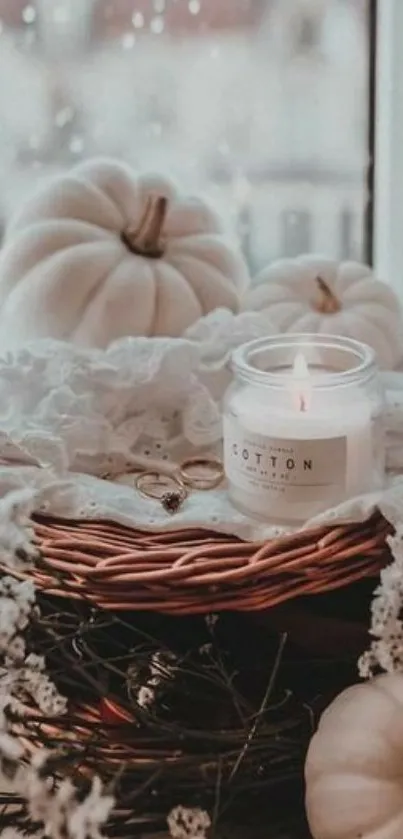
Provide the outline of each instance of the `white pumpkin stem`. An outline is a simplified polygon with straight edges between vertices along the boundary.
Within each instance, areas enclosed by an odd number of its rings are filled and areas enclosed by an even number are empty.
[[[319,276],[316,277],[316,282],[319,288],[320,293],[320,297],[314,304],[316,310],[322,314],[334,314],[340,311],[342,307],[340,301],[323,278]]]
[[[162,230],[165,222],[168,206],[168,200],[165,196],[157,195],[149,196],[144,213],[138,228],[127,228],[122,232],[121,237],[122,241],[132,253],[153,259],[157,259],[163,256],[165,248],[162,239]]]

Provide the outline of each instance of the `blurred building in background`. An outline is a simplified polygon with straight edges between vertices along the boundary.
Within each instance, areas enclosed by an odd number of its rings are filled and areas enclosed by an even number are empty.
[[[363,258],[368,158],[368,0],[35,0],[0,0],[0,219],[4,225],[9,214],[41,180],[91,155],[115,155],[142,169],[161,170],[179,179],[186,189],[205,193],[238,231],[253,271],[272,259],[308,251],[320,251],[337,257]]]

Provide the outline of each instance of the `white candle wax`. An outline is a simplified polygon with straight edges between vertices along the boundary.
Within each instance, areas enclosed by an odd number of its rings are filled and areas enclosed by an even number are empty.
[[[304,521],[323,510],[373,488],[374,463],[372,426],[370,405],[357,388],[337,389],[315,388],[315,375],[310,378],[300,359],[297,359],[287,387],[267,390],[251,385],[234,395],[224,418],[224,457],[231,498],[239,509],[267,520]]]

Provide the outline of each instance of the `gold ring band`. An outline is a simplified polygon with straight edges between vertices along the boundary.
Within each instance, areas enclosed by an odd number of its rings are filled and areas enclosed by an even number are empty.
[[[195,489],[204,490],[212,489],[218,486],[222,481],[224,477],[224,470],[222,462],[218,458],[198,457],[192,457],[183,461],[180,467],[180,477],[184,484]],[[192,473],[194,469],[202,470],[203,474],[200,475]]]

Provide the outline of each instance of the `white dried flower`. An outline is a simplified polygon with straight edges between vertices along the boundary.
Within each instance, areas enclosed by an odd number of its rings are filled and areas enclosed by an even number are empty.
[[[43,657],[29,654],[24,661],[14,666],[10,666],[10,662],[4,662],[8,665],[0,671],[0,697],[8,697],[8,705],[13,712],[23,713],[24,704],[29,698],[33,700],[43,714],[49,717],[59,716],[65,713],[67,709],[67,701],[59,692],[45,672],[45,662]]]
[[[112,796],[104,794],[101,781],[97,776],[93,778],[91,789],[84,799],[79,798],[77,790],[71,780],[67,779],[58,784],[47,773],[48,763],[52,763],[52,753],[44,750],[34,755],[21,780],[25,789],[21,790],[27,800],[28,812],[33,821],[43,824],[46,836],[56,839],[102,839],[101,828],[107,820],[114,804]]]
[[[26,647],[24,639],[20,635],[16,635],[15,637],[11,639],[8,645],[5,658],[5,667],[12,667],[20,663],[24,660],[26,652]]]
[[[101,834],[100,829],[106,822],[113,807],[114,801],[113,797],[109,795],[104,795],[101,781],[98,777],[94,777],[89,795],[68,815],[67,820],[68,835],[73,839],[101,839]]]
[[[19,620],[20,614],[17,603],[8,598],[0,597],[0,651],[5,651],[10,640],[15,633]]]
[[[47,801],[46,816],[44,820],[45,834],[53,839],[65,839],[66,835],[66,822],[70,809],[74,806],[76,795],[76,790],[69,778],[60,783],[60,786],[54,791],[52,795],[47,794]]]
[[[53,779],[47,776],[43,777],[40,771],[48,758],[49,754],[45,749],[40,755],[35,755],[25,773],[24,774],[24,787],[23,794],[26,799],[29,815],[34,822],[41,822],[45,824],[47,820],[49,808],[49,798],[54,787],[54,783]]]
[[[132,662],[129,666],[127,672],[127,681],[131,694],[136,690],[136,700],[139,706],[145,709],[151,706],[154,702],[156,698],[156,691],[160,686],[174,678],[177,668],[177,660],[173,653],[166,650],[157,650],[151,656],[148,667],[149,671],[148,677],[144,679],[144,675],[142,675],[143,683],[139,685],[140,675],[140,668],[136,662]]]
[[[161,651],[157,651],[152,654],[151,658],[150,669],[151,676],[155,678],[161,675],[164,671],[166,667],[166,662],[165,664],[164,658]]]
[[[207,812],[199,808],[189,808],[179,805],[172,810],[167,819],[170,836],[174,839],[206,839],[206,834],[211,825],[211,820]]]
[[[14,717],[23,719],[27,714],[27,709],[26,704],[16,697],[11,695],[8,700],[8,707],[11,713]]]
[[[0,839],[27,839],[27,833],[25,832],[23,833],[13,827],[7,827],[2,830],[0,834]],[[42,835],[36,832],[35,837]]]
[[[0,756],[9,761],[17,762],[22,758],[24,751],[18,739],[5,732],[0,732]]]
[[[403,527],[399,526],[394,536],[389,537],[388,542],[392,552],[393,562],[380,573],[380,584],[375,591],[371,609],[371,626],[370,633],[374,638],[368,651],[361,656],[358,663],[359,674],[363,678],[370,678],[379,668],[388,672],[403,672],[403,624],[401,618],[401,613],[403,609]]]
[[[137,701],[138,705],[142,708],[146,708],[153,704],[155,698],[155,694],[153,689],[147,685],[143,685],[139,690],[137,696]]]
[[[363,679],[369,679],[376,668],[377,664],[377,658],[372,649],[367,651],[362,654],[358,661],[358,668],[359,676]]]
[[[21,685],[21,689],[35,701],[38,707],[46,716],[51,717],[58,716],[65,713],[67,709],[67,701],[58,691],[56,687],[44,671],[45,667],[45,663],[43,658],[37,656],[29,655],[25,661],[25,666],[20,670],[19,681]]]
[[[38,549],[32,544],[33,532],[30,519],[34,506],[35,498],[35,492],[30,489],[11,491],[0,500],[0,559],[2,564],[18,570],[34,562],[38,555]]]
[[[28,625],[31,617],[35,602],[35,592],[33,584],[29,581],[20,582],[9,576],[5,576],[0,581],[0,653],[8,651],[8,647],[11,640],[17,633],[23,631]]]
[[[41,749],[40,751],[36,751],[32,756],[31,761],[31,766],[33,770],[40,774],[43,774],[48,764],[52,754],[50,750],[46,749]]]
[[[150,678],[146,681],[148,686],[156,687],[162,683],[173,678],[177,669],[175,656],[167,651],[161,651],[161,650],[153,653],[150,664]]]
[[[5,711],[6,708],[9,707],[9,703],[7,697],[3,697],[0,706],[0,732],[6,731],[7,729],[7,717]]]
[[[34,653],[30,653],[26,660],[26,665],[32,672],[43,673],[46,666],[44,657],[38,655]]]
[[[45,658],[32,653],[26,656],[26,646],[23,634],[38,611],[35,601],[35,588],[31,581],[22,582],[10,575],[0,578],[0,762],[8,789],[21,798],[25,799],[28,816],[40,826],[34,830],[36,839],[46,836],[56,839],[100,839],[100,828],[110,811],[112,799],[101,794],[100,781],[94,781],[90,794],[82,801],[71,781],[64,781],[57,785],[54,778],[48,776],[47,765],[50,755],[44,750],[34,756],[29,764],[20,742],[8,732],[8,712],[21,716],[25,714],[25,704],[33,699],[42,713],[51,717],[66,712],[67,702],[47,675]],[[16,568],[35,560],[36,549],[32,549],[29,522],[33,493],[15,493],[0,500],[0,563]],[[8,827],[1,835],[1,839],[21,839],[20,832]],[[68,819],[73,819],[72,832],[68,830]],[[78,822],[74,828],[74,816]]]
[[[18,779],[22,764],[21,763],[24,751],[18,739],[5,732],[0,732],[0,789],[13,792]]]

